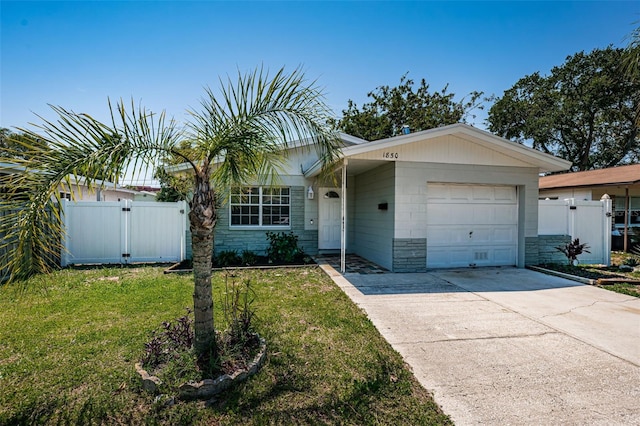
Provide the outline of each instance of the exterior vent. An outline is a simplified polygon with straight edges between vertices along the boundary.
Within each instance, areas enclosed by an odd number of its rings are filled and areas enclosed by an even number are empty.
[[[474,252],[474,260],[479,261],[484,261],[488,260],[488,252],[484,251],[480,252]]]

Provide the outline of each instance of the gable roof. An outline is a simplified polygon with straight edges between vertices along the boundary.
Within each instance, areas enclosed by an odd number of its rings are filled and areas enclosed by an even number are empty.
[[[619,166],[610,168],[545,176],[540,178],[539,183],[539,189],[554,189],[559,188],[582,187],[617,185],[631,185],[640,183],[640,164],[632,164],[634,165]]]
[[[553,156],[508,140],[488,132],[463,123],[458,123],[450,125],[431,129],[423,131],[360,144],[347,147],[342,150],[341,158],[359,157],[363,159],[363,154],[381,150],[394,150],[401,146],[432,141],[445,136],[454,136],[478,147],[497,152],[506,157],[510,157],[527,166],[536,168],[541,172],[563,171],[569,169],[572,163]],[[308,177],[313,176],[319,172],[320,164],[316,163],[304,174]]]

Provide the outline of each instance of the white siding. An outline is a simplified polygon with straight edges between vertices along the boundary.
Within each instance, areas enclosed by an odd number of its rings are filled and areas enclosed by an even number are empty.
[[[592,200],[592,193],[591,189],[567,189],[563,190],[540,190],[539,194],[539,198],[543,199],[547,198],[561,200],[573,198],[579,200]]]
[[[353,207],[353,215],[354,240],[351,245],[356,253],[388,269],[392,269],[392,250],[394,234],[394,219],[395,213],[394,200],[395,182],[393,162],[358,175],[355,185],[349,185],[348,192],[354,186],[355,196]],[[382,203],[388,203],[388,210],[379,210],[378,205]]]
[[[63,182],[58,188],[58,192],[71,193],[74,201],[98,201],[97,198],[98,197],[96,189],[89,191],[86,185],[82,185],[74,184],[70,187]],[[100,201],[111,201],[116,202],[122,200],[134,200],[134,193],[111,188],[112,189],[105,188],[100,191]]]
[[[490,149],[485,145],[478,142],[473,142],[454,135],[446,135],[436,138],[430,139],[386,149],[376,150],[351,156],[355,159],[398,161],[408,161],[453,164],[465,164],[505,166],[530,167],[531,165],[494,149]]]

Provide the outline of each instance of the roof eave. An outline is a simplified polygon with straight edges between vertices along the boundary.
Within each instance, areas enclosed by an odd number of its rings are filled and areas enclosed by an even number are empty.
[[[431,139],[450,134],[461,134],[481,140],[491,145],[501,148],[500,152],[531,164],[539,169],[539,172],[555,172],[568,170],[573,163],[513,142],[490,133],[462,123],[457,123],[450,125],[431,129],[407,135],[402,135],[350,147],[344,149],[343,153],[345,157],[361,154],[380,149],[389,149],[397,146],[421,141],[427,139]]]
[[[617,182],[595,183],[583,184],[573,185],[561,184],[563,185],[545,186],[539,186],[539,190],[552,190],[574,188],[585,188],[602,187],[621,186],[625,186],[636,185],[640,184],[640,180],[634,180],[636,181],[622,182]]]

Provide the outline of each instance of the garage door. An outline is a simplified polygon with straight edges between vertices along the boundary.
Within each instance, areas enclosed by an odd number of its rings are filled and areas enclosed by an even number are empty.
[[[516,188],[511,186],[500,186],[441,184],[428,183],[427,192],[427,267],[432,268],[483,266],[503,266],[516,264],[518,231],[517,219],[518,215]]]

